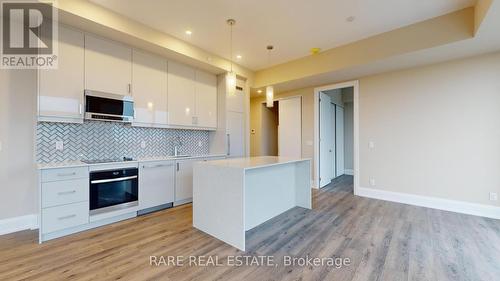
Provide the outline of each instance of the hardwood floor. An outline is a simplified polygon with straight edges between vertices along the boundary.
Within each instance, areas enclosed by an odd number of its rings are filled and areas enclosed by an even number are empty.
[[[500,280],[500,221],[436,210],[358,197],[352,195],[352,177],[343,176],[322,190],[314,192],[313,210],[295,208],[247,232],[247,252],[241,252],[191,227],[191,205],[186,205],[48,242],[41,245],[37,244],[37,231],[25,231],[0,237],[0,280],[216,280],[455,280]],[[150,256],[182,256],[218,257],[222,266],[191,266],[185,261],[183,266],[150,266]],[[349,259],[350,265],[339,268],[328,266],[283,266],[284,256],[307,257],[336,257]],[[229,256],[247,256],[255,257],[272,255],[277,266],[227,266]]]

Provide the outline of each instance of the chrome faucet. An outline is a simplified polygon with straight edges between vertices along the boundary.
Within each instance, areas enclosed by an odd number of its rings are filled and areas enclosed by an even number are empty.
[[[174,156],[179,156],[179,147],[183,145],[183,144],[180,139],[181,138],[177,136],[174,141]]]

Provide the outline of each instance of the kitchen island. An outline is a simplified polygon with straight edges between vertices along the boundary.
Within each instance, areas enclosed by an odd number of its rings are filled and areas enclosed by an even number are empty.
[[[299,159],[269,156],[261,157],[236,158],[195,163],[193,173],[193,226],[198,229],[227,243],[243,251],[245,250],[245,232],[282,213],[294,207],[300,207],[311,209],[311,164],[309,159]]]

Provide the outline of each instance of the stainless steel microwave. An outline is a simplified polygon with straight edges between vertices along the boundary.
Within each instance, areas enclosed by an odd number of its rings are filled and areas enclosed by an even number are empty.
[[[129,123],[133,121],[134,117],[134,104],[132,96],[125,96],[97,91],[85,90],[85,119],[90,120],[112,121],[119,122],[125,122]]]

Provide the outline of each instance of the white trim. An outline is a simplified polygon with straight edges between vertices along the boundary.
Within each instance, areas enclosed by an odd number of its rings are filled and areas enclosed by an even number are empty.
[[[344,172],[345,175],[349,175],[353,176],[354,174],[354,170],[352,169],[345,169]]]
[[[353,168],[354,183],[353,187],[355,195],[358,195],[359,181],[359,81],[357,80],[346,82],[338,83],[320,87],[314,89],[314,184],[314,188],[319,188],[319,117],[319,92],[329,90],[350,87],[354,87],[353,96],[353,105],[354,109],[353,128],[353,154],[354,170]]]
[[[500,219],[500,207],[466,202],[432,197],[411,194],[388,191],[377,189],[361,187],[358,187],[358,196],[394,202],[429,208],[465,214],[478,216],[497,219]]]
[[[0,235],[2,235],[29,229],[37,229],[38,227],[38,216],[35,214],[30,214],[32,215],[28,215],[16,217],[0,220]]]

